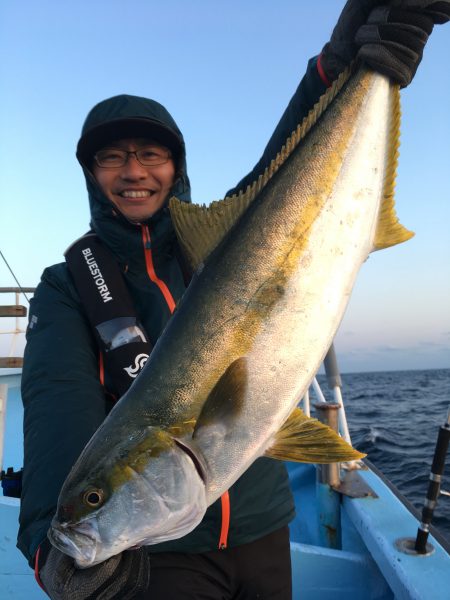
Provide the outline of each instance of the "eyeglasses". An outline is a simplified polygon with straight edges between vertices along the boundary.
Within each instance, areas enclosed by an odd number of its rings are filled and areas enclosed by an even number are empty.
[[[129,151],[113,148],[101,150],[94,155],[94,159],[97,165],[102,168],[118,168],[124,166],[127,162],[130,155],[134,155],[135,159],[143,166],[157,166],[167,163],[172,156],[170,151],[165,148],[157,146],[148,146],[136,151]]]

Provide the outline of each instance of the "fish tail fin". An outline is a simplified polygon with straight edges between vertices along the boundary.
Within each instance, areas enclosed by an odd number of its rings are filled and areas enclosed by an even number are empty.
[[[384,181],[383,200],[381,204],[377,227],[375,235],[373,250],[380,250],[406,241],[413,237],[414,233],[405,228],[399,221],[395,210],[394,193],[400,142],[400,123],[401,117],[400,94],[399,85],[391,84],[392,87],[391,92],[392,103],[391,114],[391,121],[389,133],[389,146],[387,162],[387,167]]]
[[[276,435],[274,443],[265,453],[266,457],[282,460],[309,463],[328,463],[358,460],[366,456],[353,448],[329,427],[312,418],[306,416],[298,407],[291,414]]]

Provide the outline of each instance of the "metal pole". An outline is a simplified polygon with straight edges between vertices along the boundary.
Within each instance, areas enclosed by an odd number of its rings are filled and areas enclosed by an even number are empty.
[[[306,416],[310,417],[310,402],[309,389],[307,389],[304,395],[303,400],[303,412],[304,412]]]
[[[343,438],[351,445],[352,445],[349,431],[341,392],[342,385],[342,381],[338,366],[334,346],[333,343],[330,347],[324,360],[324,365],[327,378],[328,387],[333,391],[334,400],[341,405],[339,412],[339,430]]]
[[[316,490],[318,510],[319,526],[319,539],[322,546],[335,549],[341,549],[342,545],[340,504],[341,497],[339,493],[334,490],[332,486],[339,486],[340,482],[340,467],[338,463],[323,465],[317,465],[317,473]],[[338,413],[340,405],[335,403],[327,403],[319,402],[314,405],[317,412],[318,419],[329,426],[337,432],[338,428]]]
[[[8,387],[6,384],[0,384],[0,473],[3,468],[3,456],[4,438],[6,415],[7,393]]]
[[[0,293],[13,293],[17,292],[21,293],[25,292],[34,293],[36,289],[35,287],[0,287]]]
[[[326,400],[324,396],[316,378],[314,378],[312,384],[315,393],[319,402],[322,403],[326,403]]]

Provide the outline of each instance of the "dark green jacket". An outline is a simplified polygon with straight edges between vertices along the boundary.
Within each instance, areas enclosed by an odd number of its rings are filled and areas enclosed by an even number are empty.
[[[112,407],[100,381],[98,348],[65,262],[45,269],[31,304],[22,380],[22,396],[24,407],[24,470],[18,546],[32,564],[37,549],[45,537],[55,510],[61,485],[84,446]],[[157,278],[164,281],[175,301],[179,300],[185,288],[181,269],[176,256],[175,236],[167,207],[162,209],[142,225],[131,224],[121,216],[113,213],[111,203],[101,192],[88,170],[84,167],[92,217],[91,226],[116,257],[121,267],[138,315],[153,345],[170,317],[170,310],[159,286],[150,279],[145,255],[150,253]],[[254,463],[229,491],[231,515],[227,545],[234,546],[254,540],[287,524],[294,517],[294,507],[284,464],[261,457]],[[227,194],[243,189],[262,172],[298,123],[325,90],[316,69],[316,62],[312,60],[304,77],[254,170]],[[223,515],[219,499],[207,512],[202,523],[192,532],[181,539],[150,547],[150,551],[171,550],[199,552],[218,548]],[[180,134],[174,120],[159,103],[130,96],[119,96],[104,102],[103,113],[94,117],[103,122],[126,116],[139,116],[157,120]],[[190,191],[183,152],[178,165],[179,176],[171,191],[183,201],[190,201]],[[150,233],[151,243],[143,243],[143,229]]]

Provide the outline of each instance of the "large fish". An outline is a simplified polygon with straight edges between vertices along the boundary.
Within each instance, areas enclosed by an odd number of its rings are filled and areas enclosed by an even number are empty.
[[[345,310],[358,270],[372,250],[400,243],[412,235],[397,222],[392,205],[399,131],[399,89],[385,77],[361,67],[354,75],[342,75],[290,137],[265,174],[242,195],[216,203],[207,208],[171,201],[171,211],[183,246],[198,271],[138,379],[119,402],[86,447],[63,486],[49,536],[53,544],[74,558],[79,566],[88,567],[134,545],[156,543],[185,535],[199,523],[206,509],[260,456],[323,462],[354,459],[362,456],[323,426],[305,417],[296,407],[329,348]]]

